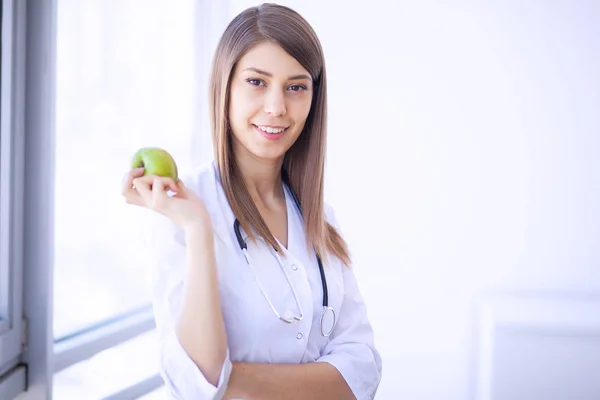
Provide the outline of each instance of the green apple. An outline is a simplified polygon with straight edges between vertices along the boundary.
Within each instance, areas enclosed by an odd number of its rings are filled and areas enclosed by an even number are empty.
[[[133,157],[131,161],[131,169],[142,167],[144,168],[144,176],[149,175],[155,175],[163,177],[171,177],[176,183],[178,180],[178,171],[177,166],[173,158],[166,150],[155,147],[146,147],[138,150]]]

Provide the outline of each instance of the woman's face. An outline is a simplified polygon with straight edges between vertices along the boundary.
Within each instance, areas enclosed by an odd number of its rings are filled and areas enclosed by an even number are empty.
[[[233,74],[230,89],[229,118],[233,134],[233,147],[238,156],[243,152],[252,157],[263,160],[281,160],[299,136],[304,126],[310,110],[313,91],[311,75],[298,62],[275,43],[264,42],[249,50],[237,64]]]

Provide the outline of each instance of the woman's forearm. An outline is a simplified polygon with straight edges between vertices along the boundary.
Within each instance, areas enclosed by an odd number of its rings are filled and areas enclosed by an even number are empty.
[[[227,342],[220,301],[215,256],[213,231],[209,229],[194,229],[186,232],[187,252],[187,268],[184,283],[181,313],[177,321],[176,334],[182,346],[210,383],[216,386],[218,382],[221,369],[226,356]]]
[[[229,380],[228,389],[225,395],[225,399],[240,398],[266,400],[274,399],[281,400],[309,399],[320,400],[338,400],[355,399],[355,397],[344,379],[337,369],[330,364],[323,362],[315,362],[306,364],[270,364],[234,363],[232,373]]]

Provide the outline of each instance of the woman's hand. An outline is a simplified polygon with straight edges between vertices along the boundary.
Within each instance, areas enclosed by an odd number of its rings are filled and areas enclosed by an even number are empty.
[[[186,187],[180,179],[176,184],[173,179],[166,177],[161,177],[153,175],[143,176],[144,168],[137,168],[125,174],[122,185],[122,193],[127,203],[147,208],[160,213],[172,220],[187,232],[194,229],[211,229],[210,216],[202,200]],[[172,196],[168,194],[168,190],[175,192]]]

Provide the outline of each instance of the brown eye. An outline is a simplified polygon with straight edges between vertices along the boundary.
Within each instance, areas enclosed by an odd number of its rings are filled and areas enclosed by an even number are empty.
[[[246,83],[247,82],[254,86],[265,86],[264,81],[263,81],[259,79],[249,78],[251,79],[246,79]]]
[[[292,91],[296,92],[308,90],[307,89],[305,86],[301,85],[292,85],[288,88]]]

